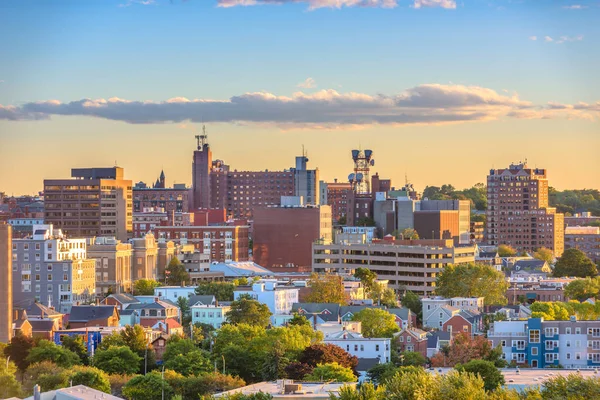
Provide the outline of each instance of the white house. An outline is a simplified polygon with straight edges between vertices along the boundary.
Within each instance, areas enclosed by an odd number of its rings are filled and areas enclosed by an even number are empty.
[[[169,300],[176,303],[179,297],[189,298],[190,296],[195,295],[195,291],[196,287],[169,286],[162,286],[154,289],[154,296],[155,296],[162,300]]]
[[[198,323],[202,323],[212,325],[215,329],[219,329],[226,320],[225,314],[232,308],[228,305],[202,305],[198,304],[191,307],[192,321],[193,324]]]
[[[290,314],[293,305],[298,302],[299,290],[297,287],[286,287],[278,286],[277,282],[273,281],[260,281],[253,284],[250,288],[244,289],[238,289],[234,291],[234,300],[238,300],[242,295],[249,295],[254,299],[264,304],[266,304],[273,315],[277,315]],[[272,323],[275,323],[275,319],[273,319]]]

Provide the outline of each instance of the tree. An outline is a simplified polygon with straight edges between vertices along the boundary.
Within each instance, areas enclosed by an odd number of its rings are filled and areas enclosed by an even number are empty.
[[[21,397],[22,391],[20,382],[16,378],[17,367],[15,363],[11,361],[9,363],[5,357],[0,357],[0,398],[6,399],[13,397]]]
[[[402,306],[407,308],[420,318],[422,311],[422,303],[420,297],[411,291],[407,291],[402,298],[401,302]]]
[[[459,371],[466,371],[480,376],[484,382],[484,388],[488,391],[492,391],[505,384],[504,376],[498,368],[492,362],[484,360],[472,360],[464,365],[460,364],[455,367]]]
[[[533,257],[539,260],[541,260],[545,261],[549,264],[551,264],[554,259],[554,256],[553,251],[545,247],[540,247],[534,252]]]
[[[398,371],[398,367],[392,363],[383,363],[377,365],[370,369],[367,373],[368,378],[373,382],[378,385],[385,383],[387,379],[391,378]]]
[[[345,215],[343,216],[342,216],[338,219],[337,223],[342,226],[346,225],[347,221],[347,219]]]
[[[238,324],[242,323],[267,327],[270,323],[270,318],[272,314],[267,305],[242,295],[238,300],[231,303],[231,308],[225,315],[229,323],[234,324]]]
[[[180,310],[181,316],[181,325],[185,327],[186,326],[188,326],[191,322],[191,309],[190,307],[188,298],[180,296],[177,300],[177,304]]]
[[[553,275],[556,277],[572,276],[579,277],[586,277],[598,275],[597,267],[586,255],[586,254],[579,250],[574,248],[571,248],[564,251],[562,255],[555,264]]]
[[[134,282],[134,286],[133,290],[135,295],[153,295],[155,288],[160,286],[161,284],[155,280],[149,279],[139,279]]]
[[[364,309],[355,314],[352,319],[354,321],[360,321],[362,326],[362,333],[364,337],[371,338],[391,338],[394,334],[400,330],[395,321],[395,316],[388,312],[388,311],[376,308],[364,308]]]
[[[585,378],[578,374],[573,373],[566,377],[559,375],[548,379],[544,382],[542,390],[542,399],[596,399],[600,398],[600,378],[594,377]]]
[[[347,305],[347,297],[346,295],[342,277],[331,274],[323,274],[311,273],[309,280],[311,290],[309,294],[306,298],[306,302],[313,303],[336,303],[342,305]]]
[[[247,286],[250,284],[247,278],[246,277],[242,277],[233,280],[233,284],[236,286]]]
[[[83,335],[71,336],[66,335],[62,337],[62,346],[67,349],[77,354],[81,362],[86,366],[89,362],[89,358],[86,347],[84,343]]]
[[[67,381],[74,386],[79,385],[84,385],[106,393],[111,393],[111,388],[109,379],[107,374],[99,369],[94,367],[84,366],[74,366],[69,371]]]
[[[532,312],[531,318],[543,318],[546,320],[568,320],[570,316],[569,309],[568,311],[566,307],[566,303],[554,302],[535,302],[529,307]]]
[[[109,379],[111,390],[111,395],[118,397],[123,397],[122,390],[125,385],[135,376],[131,375],[109,375]]]
[[[337,399],[344,400],[385,400],[385,390],[384,386],[380,386],[376,388],[373,383],[369,382],[364,382],[358,387],[347,385],[342,386],[340,389],[337,398],[333,393],[329,395],[331,400]]]
[[[498,367],[504,367],[505,361],[501,359],[502,351],[500,347],[494,348],[486,338],[482,336],[476,336],[472,338],[468,333],[461,332],[455,335],[451,345],[444,348],[430,359],[433,367],[453,367],[459,364],[465,364],[474,359],[481,359],[490,361]]]
[[[309,326],[310,328],[311,324],[309,320],[303,315],[297,314],[299,313],[294,313],[292,318],[286,323],[290,326]]]
[[[436,294],[447,298],[458,297],[484,297],[484,301],[486,305],[493,305],[497,304],[502,305],[507,303],[506,294],[508,287],[504,274],[488,265],[476,263],[467,263],[469,264],[451,265],[447,265],[442,272],[437,276],[436,283]]]
[[[168,341],[163,357],[163,361],[165,368],[179,373],[184,376],[197,375],[204,372],[210,372],[213,368],[208,353],[198,348],[193,341],[176,336],[171,336]]]
[[[94,365],[100,369],[110,374],[134,374],[138,372],[140,363],[143,359],[126,346],[111,346],[104,350],[97,350],[94,356]]]
[[[304,377],[304,380],[309,381],[326,382],[330,381],[337,382],[356,382],[357,378],[351,368],[344,367],[335,362],[331,363],[319,364],[314,368],[312,372]]]
[[[310,365],[296,361],[287,365],[284,370],[287,378],[295,380],[303,380],[306,375],[311,374],[315,367]]]
[[[46,379],[47,376],[59,376],[63,373],[64,369],[58,366],[54,363],[50,361],[44,361],[42,362],[29,365],[22,375],[23,387],[24,392],[27,396],[33,393],[33,388],[35,384],[40,384],[42,391],[46,391],[54,389],[55,387],[48,388],[48,387],[42,384]]]
[[[10,357],[10,360],[15,363],[19,371],[23,372],[28,367],[30,363],[27,358],[34,344],[33,339],[22,334],[23,333],[19,330],[8,345],[4,348],[4,354],[6,357]]]
[[[166,382],[162,379],[161,372],[153,371],[145,375],[137,376],[132,379],[123,387],[122,392],[125,397],[130,400],[136,400],[140,399],[149,400],[163,400],[162,394],[164,389],[164,398],[169,399],[173,394],[173,388]]]
[[[185,282],[191,282],[190,276],[185,267],[179,260],[177,257],[173,257],[165,269],[165,281],[167,285],[178,286],[183,286]]]
[[[578,300],[583,301],[589,298],[596,298],[600,292],[600,282],[598,277],[592,278],[588,277],[584,279],[578,279],[573,281],[566,285],[564,292],[565,297]]]
[[[235,285],[229,282],[202,282],[195,290],[196,295],[214,295],[217,301],[233,301],[234,297],[234,293]]]
[[[427,362],[427,360],[421,353],[412,351],[405,351],[401,353],[402,366],[417,366],[415,367],[424,366]]]
[[[81,362],[79,358],[75,353],[47,340],[40,340],[37,346],[33,347],[27,357],[27,361],[30,363],[37,363],[43,361],[51,361],[61,367],[68,368],[74,365],[80,364]]]
[[[498,247],[498,255],[501,257],[512,257],[516,256],[517,252],[514,248],[509,245],[504,244],[500,244]]]
[[[376,226],[376,224],[373,218],[369,217],[361,217],[355,222],[355,226],[372,227]]]
[[[180,378],[173,381],[167,377],[167,371],[165,371],[165,378],[170,385],[174,388],[176,393],[180,394],[185,399],[196,399],[216,393],[232,390],[245,385],[244,381],[238,377],[234,377],[230,375],[224,375],[218,372],[212,372],[203,374],[196,376],[190,376],[182,379]]]
[[[340,364],[341,366],[349,368],[355,371],[358,364],[358,358],[351,355],[339,346],[328,344],[314,344],[304,349],[299,357],[298,361],[314,368],[319,364],[336,363]]]
[[[369,269],[360,267],[355,270],[354,277],[360,280],[365,289],[365,291],[369,292],[373,289],[373,285],[374,285],[377,279],[377,274]]]
[[[97,347],[96,351],[101,350],[105,350],[111,347],[128,346],[120,332],[113,332],[109,335],[105,336]]]
[[[401,237],[405,240],[417,240],[420,238],[418,233],[415,229],[411,228],[405,228],[401,233]]]

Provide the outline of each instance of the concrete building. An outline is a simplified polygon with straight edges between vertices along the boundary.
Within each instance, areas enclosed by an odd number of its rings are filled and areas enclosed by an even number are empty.
[[[96,260],[87,258],[86,239],[69,239],[64,236],[61,230],[56,229],[51,225],[42,225],[34,227],[34,236],[29,239],[15,239],[12,243],[12,257],[13,298],[14,306],[24,308],[36,301],[55,308],[62,313],[69,313],[72,305],[90,302],[95,300],[96,278]]]
[[[587,226],[593,223],[600,224],[600,216],[593,216],[591,212],[583,212],[581,213],[576,213],[571,216],[565,216],[564,218],[565,222],[565,226]]]
[[[131,243],[123,243],[115,238],[105,237],[95,237],[87,240],[87,256],[96,260],[96,294],[105,296],[109,291],[112,293],[124,293],[131,292],[132,288],[132,270],[131,265],[133,252]]]
[[[189,226],[194,225],[194,213],[171,211],[167,211],[163,208],[145,208],[140,212],[133,212],[133,237],[142,237],[146,232],[153,231],[158,226]]]
[[[191,196],[192,190],[184,184],[175,184],[172,188],[166,187],[165,188],[147,187],[145,183],[139,182],[133,188],[133,212],[141,212],[147,208],[162,208],[168,213],[172,212],[185,213],[189,212],[194,209],[191,203]]]
[[[295,169],[293,169],[294,177],[294,196],[303,197],[305,204],[312,205],[320,205],[320,199],[318,187],[319,177],[319,168],[312,170],[307,169],[308,158],[304,155],[296,157]]]
[[[12,338],[13,329],[12,328],[13,320],[12,316],[13,310],[13,276],[12,233],[12,227],[4,222],[0,222],[0,273],[3,277],[0,280],[0,343],[9,343]]]
[[[29,236],[33,234],[33,225],[40,225],[44,223],[44,218],[12,218],[7,221],[12,226],[13,238],[23,238]]]
[[[152,279],[157,280],[161,279],[158,273],[157,263],[158,253],[158,247],[154,235],[151,233],[147,233],[143,238],[135,238],[130,240],[132,251],[132,278],[134,282],[140,279]]]
[[[320,204],[331,206],[332,221],[334,225],[337,224],[340,219],[346,216],[348,204],[348,197],[352,190],[352,185],[348,182],[338,182],[336,178],[333,182],[328,183],[321,180],[319,185],[320,189]]]
[[[481,243],[484,239],[484,222],[478,221],[471,221],[470,224],[470,239],[471,243],[475,243],[476,244]]]
[[[159,277],[165,277],[165,270],[168,265],[173,258],[178,256],[181,251],[183,246],[179,245],[175,245],[175,243],[171,241],[167,241],[160,238],[157,242],[157,272]]]
[[[132,181],[124,179],[124,173],[123,168],[114,167],[110,168],[95,168],[71,169],[71,179],[48,179],[44,181],[45,222],[63,230],[65,234],[71,237],[82,237],[111,236],[124,242],[132,237]]]
[[[210,256],[210,262],[248,261],[249,226],[183,226],[179,227],[167,226],[161,226],[155,228],[156,237],[160,240],[170,240],[179,245],[192,244],[196,250]]]
[[[227,321],[226,314],[232,308],[228,305],[221,304],[217,305],[205,305],[199,304],[191,306],[192,324],[201,323],[208,324],[212,326],[216,329],[218,329]]]
[[[565,229],[565,249],[574,248],[578,249],[585,253],[594,263],[600,262],[600,227],[586,226],[567,226]]]
[[[276,281],[273,280],[257,281],[250,287],[238,287],[234,292],[234,300],[238,300],[242,295],[249,295],[254,299],[264,304],[266,304],[273,315],[277,315],[290,314],[294,303],[298,303],[299,299],[298,297],[299,289],[294,287],[279,286]]]
[[[491,245],[507,244],[520,251],[532,252],[541,247],[546,247],[554,252],[555,257],[560,257],[564,248],[564,215],[556,212],[555,208],[549,207],[547,170],[537,168],[529,169],[526,163],[512,164],[506,169],[491,169],[487,179],[487,217],[486,240]]]
[[[389,282],[389,287],[396,290],[409,290],[421,295],[431,294],[435,289],[436,276],[447,265],[474,262],[475,248],[470,246],[455,246],[452,240],[395,240],[387,238],[370,243],[356,244],[345,244],[337,242],[333,244],[313,243],[313,261],[312,266],[314,272],[331,272],[350,276],[359,267],[367,268],[377,273],[378,277]]]
[[[308,207],[272,207],[255,209],[253,231],[253,256],[256,263],[267,268],[280,266],[291,267],[302,267],[311,265],[311,244],[317,240],[329,243],[332,239],[331,206]]]
[[[190,276],[190,285],[197,285],[203,281],[223,280],[223,274],[211,272],[210,268],[211,266],[210,255],[197,250],[191,245],[187,245],[182,248],[177,257],[181,263],[185,266],[186,270]]]

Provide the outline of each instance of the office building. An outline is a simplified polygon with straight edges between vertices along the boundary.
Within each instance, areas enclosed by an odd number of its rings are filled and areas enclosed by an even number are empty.
[[[138,238],[144,236],[147,232],[154,231],[155,227],[160,226],[187,226],[194,225],[194,213],[171,211],[167,211],[163,208],[146,208],[139,212],[133,212],[133,237]]]
[[[328,244],[332,239],[331,206],[294,206],[282,207],[255,208],[253,232],[253,256],[256,263],[266,268],[279,267],[295,268],[300,267],[309,267],[311,263],[311,244],[318,240]]]
[[[302,156],[296,157],[296,164],[294,169],[292,169],[294,176],[294,196],[303,198],[304,204],[316,205],[320,204],[320,198],[318,189],[319,175],[319,168],[312,170],[307,169],[307,164],[309,160],[304,153]]]
[[[357,268],[367,268],[378,274],[379,279],[388,280],[389,287],[395,290],[409,290],[421,295],[428,295],[434,291],[437,274],[441,272],[446,265],[474,262],[475,248],[471,246],[455,246],[453,240],[395,240],[389,237],[382,240],[374,240],[370,243],[354,244],[345,244],[337,241],[333,244],[326,244],[314,243],[312,247],[313,253],[313,262],[312,266],[314,272],[328,272],[352,276]]]
[[[567,226],[565,229],[565,249],[574,248],[578,249],[585,253],[594,263],[600,262],[600,227],[588,226]]]
[[[191,201],[191,192],[193,191],[184,184],[174,184],[173,187],[148,187],[144,182],[139,182],[133,188],[133,212],[141,212],[145,209],[152,208],[160,208],[167,212],[174,211],[180,213],[190,212],[193,208]]]
[[[320,181],[319,188],[320,186],[320,204],[332,206],[331,207],[332,220],[334,225],[339,223],[340,219],[345,218],[346,216],[348,205],[348,198],[352,190],[351,184],[348,182],[338,182],[338,180],[334,178],[334,182],[329,182]]]
[[[12,315],[13,311],[13,278],[12,265],[13,261],[12,248],[12,227],[4,222],[0,222],[0,273],[3,277],[0,280],[0,343],[7,343],[11,341],[13,331],[12,327],[13,321]]]
[[[560,257],[564,248],[564,217],[562,213],[557,213],[555,208],[549,207],[547,170],[538,168],[529,168],[526,163],[512,164],[506,169],[491,169],[487,179],[487,217],[486,240],[491,245],[507,244],[520,251],[532,252],[541,247],[546,247],[554,252],[555,257]]]
[[[88,258],[87,253],[86,239],[67,238],[59,229],[55,229],[52,225],[42,225],[34,227],[34,237],[27,239],[15,239],[12,243],[12,257],[13,301],[15,307],[26,308],[34,302],[39,302],[62,313],[69,313],[72,305],[83,303],[88,303],[95,300],[96,280],[96,260]]]
[[[130,240],[132,251],[132,277],[134,282],[140,279],[147,279],[160,280],[165,278],[159,275],[159,272],[157,267],[158,257],[158,246],[155,237],[152,233],[147,233],[143,238],[135,238]]]
[[[127,293],[132,291],[132,271],[131,264],[133,252],[131,243],[123,243],[119,240],[113,237],[95,237],[87,240],[87,256],[96,260],[96,294],[105,296],[111,293]]]
[[[123,168],[114,167],[110,168],[94,168],[72,169],[71,174],[72,179],[45,179],[44,184],[45,221],[48,224],[53,224],[56,229],[60,229],[70,237],[95,237],[102,236],[115,237],[125,243],[132,235],[132,181],[124,179],[124,173]]]

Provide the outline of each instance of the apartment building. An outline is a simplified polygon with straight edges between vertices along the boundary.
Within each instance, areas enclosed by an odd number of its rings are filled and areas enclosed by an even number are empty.
[[[346,216],[348,204],[348,198],[353,189],[349,182],[338,182],[336,178],[333,182],[328,182],[320,181],[319,185],[320,195],[320,204],[331,206],[332,223],[337,224],[340,219]]]
[[[33,237],[28,239],[15,239],[12,243],[12,259],[13,301],[15,307],[25,308],[35,302],[40,302],[48,306],[52,306],[62,313],[69,313],[71,306],[80,303],[87,303],[95,300],[96,280],[96,260],[88,258],[87,252],[86,239],[77,239],[67,238],[60,229],[56,229],[51,225],[41,225],[35,227]]]
[[[312,267],[314,272],[330,272],[345,275],[352,275],[358,267],[369,269],[376,273],[380,279],[388,281],[390,288],[397,290],[409,290],[421,295],[428,295],[434,291],[437,274],[441,272],[446,265],[474,262],[475,250],[474,246],[455,246],[453,240],[395,240],[390,237],[382,240],[373,240],[372,243],[350,244],[341,243],[327,244],[316,243],[312,244],[313,260]]]
[[[567,226],[565,229],[565,249],[574,248],[578,249],[585,253],[594,263],[600,262],[600,227],[588,226]]]
[[[600,368],[600,321],[579,321],[574,317],[567,321],[545,321],[541,318],[531,318],[527,320],[493,322],[488,333],[488,338],[494,347],[501,346],[503,352],[501,357],[509,362],[513,361],[517,364],[526,364],[534,368],[544,368],[562,366],[566,368]]]
[[[147,208],[159,208],[163,209],[167,212],[187,213],[194,209],[191,203],[191,190],[183,184],[175,184],[172,188],[158,187],[148,187],[142,182],[138,182],[133,188],[133,212],[141,212]]]
[[[299,301],[299,289],[296,287],[289,287],[279,286],[276,281],[265,280],[257,282],[246,288],[240,287],[234,291],[234,300],[238,300],[242,295],[249,295],[254,299],[264,304],[266,304],[273,315],[279,315],[290,314],[293,305]]]
[[[133,252],[131,243],[123,243],[119,240],[113,237],[95,237],[87,240],[87,251],[88,257],[96,260],[96,293],[100,295],[107,295],[109,292],[114,293],[124,293],[131,292],[132,288],[132,271],[131,264]]]
[[[133,237],[142,237],[146,232],[153,231],[158,226],[189,226],[194,225],[194,213],[174,211],[167,211],[163,208],[145,208],[141,211],[133,211]]]
[[[202,304],[199,304],[191,306],[192,324],[201,323],[212,325],[215,329],[219,329],[227,321],[226,314],[231,309],[230,305],[217,304],[207,305]]]
[[[13,320],[13,278],[12,265],[13,261],[12,257],[12,227],[4,222],[0,222],[0,273],[3,277],[0,281],[0,310],[2,310],[0,317],[0,343],[9,343],[12,338],[13,328],[12,330]]]
[[[158,280],[162,278],[159,274],[157,265],[158,255],[158,246],[155,237],[152,233],[147,233],[143,238],[135,238],[130,240],[132,251],[132,271],[133,281],[141,279],[149,279]]]
[[[124,242],[132,237],[132,181],[124,179],[124,169],[119,167],[110,168],[94,168],[72,169],[71,174],[72,179],[50,179],[44,180],[45,223],[52,224],[70,237],[91,237],[104,236],[115,237]]]
[[[526,251],[531,252],[541,247],[553,250],[555,257],[560,257],[564,249],[564,215],[556,212],[555,208],[549,207],[547,170],[538,168],[528,168],[527,163],[512,164],[506,169],[491,169],[487,179],[487,218],[486,237],[488,244],[496,246],[502,244],[510,245],[519,251]]]

